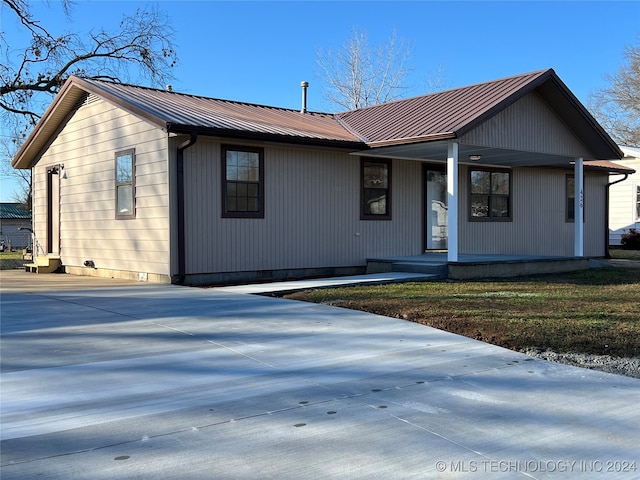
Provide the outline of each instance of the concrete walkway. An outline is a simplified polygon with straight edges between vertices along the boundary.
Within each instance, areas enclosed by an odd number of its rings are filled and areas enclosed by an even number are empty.
[[[1,479],[261,479],[528,478],[638,478],[640,474],[640,380],[551,363],[409,322],[331,307],[229,291],[136,283],[63,275],[41,275],[0,271],[2,332]]]

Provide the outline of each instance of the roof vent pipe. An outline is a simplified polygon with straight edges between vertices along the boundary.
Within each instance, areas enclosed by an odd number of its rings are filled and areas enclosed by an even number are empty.
[[[301,85],[302,89],[302,104],[301,113],[304,113],[303,114],[307,112],[307,90],[309,85],[309,81],[302,81],[300,85]]]

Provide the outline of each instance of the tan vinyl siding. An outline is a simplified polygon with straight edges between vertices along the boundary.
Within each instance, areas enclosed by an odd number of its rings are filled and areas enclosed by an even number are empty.
[[[421,252],[421,166],[419,162],[394,161],[392,179],[392,221],[360,221],[360,158],[337,151],[273,146],[264,146],[265,190],[265,219],[221,218],[221,186],[220,143],[201,138],[196,144],[185,152],[186,208],[186,269],[188,274],[202,273],[332,267],[364,265],[368,256],[417,254]]]
[[[460,143],[464,144],[495,147],[525,151],[589,158],[594,157],[565,124],[546,104],[536,93],[530,93],[460,138]]]
[[[508,254],[558,256],[574,256],[574,222],[566,222],[566,174],[572,174],[571,170],[519,168],[511,170],[512,178],[512,198],[513,222],[468,222],[469,207],[468,196],[468,167],[462,167],[460,174],[461,197],[462,201],[460,212],[460,249],[461,253],[480,254]],[[585,243],[584,252],[586,256],[604,256],[604,185],[608,179],[606,175],[587,173],[585,179],[585,212],[586,218],[584,232]]]
[[[60,174],[60,254],[66,266],[82,266],[85,260],[93,260],[97,268],[169,275],[169,209],[167,173],[167,136],[160,129],[101,100],[97,100],[82,106],[77,110],[35,167],[34,212],[37,236],[41,245],[46,245],[46,170],[49,165],[65,164]],[[136,214],[134,219],[115,220],[115,182],[114,160],[115,152],[135,148],[135,196]]]

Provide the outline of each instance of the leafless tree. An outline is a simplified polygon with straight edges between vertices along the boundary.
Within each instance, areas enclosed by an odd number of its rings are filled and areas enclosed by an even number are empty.
[[[591,94],[589,101],[590,108],[596,118],[610,134],[615,141],[622,145],[640,147],[640,43],[635,46],[626,46],[624,54],[625,62],[614,75],[607,75],[608,86]]]
[[[103,79],[115,81],[129,81],[132,74],[142,77],[154,84],[161,85],[171,77],[170,71],[178,59],[171,38],[173,34],[166,15],[152,7],[138,9],[133,15],[125,16],[113,31],[98,29],[87,32],[59,33],[46,26],[45,19],[37,19],[31,14],[29,0],[2,0],[0,8],[4,10],[4,23],[12,13],[28,39],[24,46],[10,44],[0,30],[0,120],[3,125],[3,173],[24,176],[17,172],[12,173],[9,164],[12,154],[37,122],[51,100],[71,74],[92,79]],[[71,19],[71,0],[63,0],[59,5],[63,8],[66,16]]]
[[[367,31],[354,29],[351,38],[335,52],[319,49],[317,53],[317,61],[320,71],[320,76],[328,86],[323,93],[325,97],[332,105],[348,110],[361,108],[400,98],[410,87],[405,83],[412,69],[408,62],[411,56],[411,47],[406,43],[398,40],[394,30],[386,43],[373,47],[369,44]]]

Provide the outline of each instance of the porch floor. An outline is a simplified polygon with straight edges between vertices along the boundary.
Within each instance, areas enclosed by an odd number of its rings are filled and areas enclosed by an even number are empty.
[[[458,263],[489,263],[512,262],[535,261],[548,261],[559,260],[574,259],[577,257],[551,256],[517,255],[489,254],[458,254]],[[447,264],[447,251],[438,251],[436,252],[426,252],[421,255],[389,257],[376,257],[367,259],[370,261],[395,261],[420,263]]]
[[[544,256],[526,255],[470,254],[458,254],[458,262],[448,262],[446,250],[439,252],[427,252],[422,255],[375,258],[367,258],[367,273],[375,273],[388,271],[422,273],[428,273],[436,275],[442,278],[477,278],[494,276],[499,277],[526,275],[540,273],[552,273],[579,270],[589,268],[589,258],[585,257]]]

